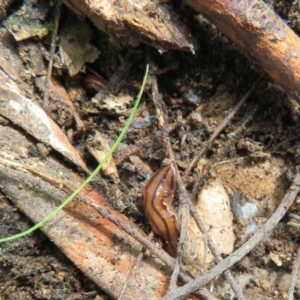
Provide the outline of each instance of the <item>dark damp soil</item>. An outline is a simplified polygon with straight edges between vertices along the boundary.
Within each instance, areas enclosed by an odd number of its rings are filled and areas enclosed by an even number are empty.
[[[102,54],[96,62],[88,66],[108,80],[118,68],[123,58],[130,57],[134,60],[131,69],[122,81],[119,91],[136,97],[143,74],[145,63],[151,61],[155,66],[159,88],[164,104],[164,113],[168,123],[173,151],[180,170],[184,170],[216,128],[258,78],[262,71],[253,59],[249,57],[203,18],[197,17],[190,9],[178,8],[180,14],[186,18],[186,22],[201,46],[195,55],[171,51],[160,54],[155,49],[142,44],[134,48],[122,41],[121,47],[111,46],[106,36],[99,32],[88,22],[95,38],[100,37],[105,41],[100,46]],[[228,168],[240,172],[235,166],[236,159],[246,160],[248,165],[256,166],[266,162],[280,173],[279,188],[272,194],[279,202],[289,185],[289,175],[299,163],[299,107],[273,82],[265,75],[247,102],[217,138],[204,157],[212,164],[226,162]],[[46,237],[38,231],[25,238],[0,245],[0,299],[111,299],[73,265],[65,255]],[[120,178],[120,184],[103,184],[100,191],[112,201],[113,207],[121,211],[148,233],[151,229],[145,222],[141,201],[141,189],[146,179],[145,170],[149,166],[155,171],[160,167],[165,156],[164,143],[158,129],[155,109],[151,99],[151,91],[148,85],[146,94],[135,119],[120,147],[114,156]],[[286,299],[293,260],[298,248],[299,240],[299,229],[286,224],[291,219],[286,215],[274,232],[234,267],[233,272],[244,287],[246,299]],[[127,115],[115,107],[101,110],[91,99],[93,91],[80,94],[77,89],[74,103],[89,132],[98,131],[103,132],[109,143],[116,139]],[[254,218],[258,226],[269,217],[277,203],[267,202],[264,192],[257,196],[257,192],[266,185],[266,169],[256,168],[255,173],[241,178],[232,176],[222,178],[225,189],[231,199],[238,192],[248,199],[259,199],[260,213]],[[1,237],[13,235],[33,225],[2,193],[0,204],[0,229]],[[299,7],[290,1],[268,1],[282,18],[299,34],[300,30]],[[219,299],[231,299],[231,293],[225,283],[216,281],[210,284]],[[233,225],[236,236],[236,248],[244,241],[245,224],[235,217]],[[71,128],[73,123],[60,110],[52,109],[53,117],[64,128]],[[56,66],[54,72],[62,83],[70,85],[71,80],[64,70]],[[194,172],[190,175],[188,188],[191,194],[198,175]],[[49,36],[41,40],[33,40],[42,47],[49,47]],[[97,167],[95,160],[86,154],[85,158],[91,168]],[[243,192],[240,188],[247,180],[256,182]],[[80,89],[83,75],[79,75],[72,84]],[[298,214],[299,206],[297,200],[288,213]],[[300,285],[296,285],[295,299],[300,299]],[[85,139],[74,138],[73,142],[81,145]],[[142,163],[129,157],[134,154],[141,159]],[[121,191],[124,196],[120,198],[115,191]],[[64,16],[71,14],[65,7]]]

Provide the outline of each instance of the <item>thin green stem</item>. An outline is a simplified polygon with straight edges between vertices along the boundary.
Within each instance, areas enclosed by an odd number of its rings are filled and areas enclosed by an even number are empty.
[[[118,146],[125,135],[133,119],[138,107],[144,90],[148,75],[149,65],[147,65],[141,88],[134,106],[128,119],[122,131],[112,147],[103,160],[98,166],[84,182],[60,205],[38,223],[32,227],[27,230],[15,235],[8,237],[0,239],[0,243],[11,241],[25,236],[31,233],[42,226],[53,217],[69,203],[84,189],[89,182],[91,182],[101,169],[103,166],[112,155]]]

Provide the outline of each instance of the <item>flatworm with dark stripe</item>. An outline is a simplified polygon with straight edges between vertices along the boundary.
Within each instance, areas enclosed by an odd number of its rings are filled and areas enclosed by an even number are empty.
[[[161,168],[151,177],[144,187],[143,192],[143,204],[145,212],[152,228],[153,232],[163,238],[166,244],[166,249],[170,255],[176,258],[180,231],[180,227],[177,213],[171,204],[173,200],[177,187],[176,170],[173,163]]]

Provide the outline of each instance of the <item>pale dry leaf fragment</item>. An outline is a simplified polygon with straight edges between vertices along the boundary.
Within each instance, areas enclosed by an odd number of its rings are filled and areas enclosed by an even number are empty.
[[[70,143],[67,137],[54,121],[50,118],[48,116],[42,108],[32,100],[34,96],[30,95],[31,98],[27,97],[23,91],[19,87],[17,83],[13,81],[10,77],[1,70],[0,71],[0,91],[1,95],[0,102],[0,115],[8,119],[13,123],[19,126],[38,140],[52,147],[73,163],[78,166],[87,173],[90,173],[86,165],[81,158],[78,153]]]
[[[215,244],[218,251],[222,254],[228,255],[233,251],[235,239],[233,231],[233,223],[232,225],[233,217],[231,211],[229,198],[219,178],[211,178],[205,185],[198,196],[198,200],[196,206],[197,211],[206,227],[209,234]],[[201,266],[203,262],[205,250],[205,245],[201,234],[194,220],[191,218],[188,229],[187,244],[186,250],[190,250],[188,256],[195,257],[194,261],[197,265]],[[205,263],[206,269],[213,260],[213,257],[209,249],[206,249],[207,255]]]
[[[69,18],[70,22],[66,22],[63,26],[60,31],[60,50],[62,57],[64,63],[68,70],[69,75],[72,76],[76,75],[79,71],[85,71],[85,64],[94,62],[100,55],[100,51],[95,46],[91,44],[92,34],[90,29],[85,21],[79,21],[76,17],[74,21],[73,19]]]
[[[133,100],[133,98],[132,97],[128,95],[116,96],[110,95],[109,97],[105,99],[99,104],[99,108],[102,109],[110,111],[113,111],[118,114],[124,113],[127,109],[127,105],[131,103]]]
[[[279,255],[276,254],[272,252],[270,252],[269,257],[271,260],[272,261],[276,264],[275,265],[279,267],[282,266],[283,263]]]
[[[91,153],[98,162],[99,163],[101,163],[107,154],[110,150],[110,147],[107,141],[103,138],[101,134],[97,131],[94,136],[92,140],[87,146],[88,151]],[[104,174],[106,176],[112,178],[115,182],[119,182],[119,177],[117,169],[115,165],[112,157],[111,156],[103,166],[101,170]]]
[[[119,36],[136,37],[140,40],[149,44],[160,50],[175,49],[188,51],[194,53],[197,47],[197,44],[188,28],[180,21],[180,19],[172,10],[171,2],[166,5],[160,1],[136,0],[121,0],[116,2],[107,0],[92,0],[88,1],[74,0],[63,0],[63,2],[72,9],[90,18],[97,28],[107,33]]]

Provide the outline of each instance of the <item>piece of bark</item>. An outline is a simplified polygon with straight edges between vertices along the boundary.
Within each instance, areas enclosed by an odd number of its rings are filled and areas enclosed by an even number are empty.
[[[31,90],[30,89],[20,78],[18,79],[18,75],[16,74],[8,67],[0,69],[0,91],[1,95],[0,104],[0,115],[8,119],[14,124],[19,126],[38,140],[49,145],[63,155],[70,161],[79,167],[87,173],[90,173],[86,165],[81,158],[78,153],[70,143],[67,137],[54,121],[48,117],[44,110],[36,103],[33,100],[35,95],[27,93]],[[20,89],[20,87],[25,87],[25,91]],[[0,59],[4,64],[5,60]]]
[[[63,0],[64,3],[76,12],[86,16],[91,19],[97,28],[107,33],[122,36],[136,37],[140,40],[152,45],[160,50],[169,49],[175,49],[188,51],[194,53],[197,47],[196,41],[192,39],[190,31],[179,21],[179,17],[166,5],[158,1],[121,0],[117,1],[99,0]]]
[[[6,30],[1,30],[0,49],[0,91],[1,95],[0,102],[0,115],[9,120],[13,123],[21,128],[27,133],[31,135],[39,141],[50,146],[61,154],[66,158],[88,174],[91,173],[78,153],[69,141],[67,137],[64,133],[58,126],[45,112],[37,103],[32,87],[25,83],[23,79],[26,72],[20,58],[19,52],[15,50],[18,47]],[[35,72],[44,70],[43,63],[36,64],[39,66],[34,69]],[[40,55],[35,55],[41,60]],[[75,111],[74,105],[73,110]]]
[[[135,240],[110,222],[102,217],[90,207],[84,203],[77,200],[72,202],[64,209],[42,227],[44,232],[73,262],[79,268],[100,287],[114,299],[117,299],[133,265],[136,257],[141,249],[141,245]],[[78,187],[82,181],[80,177],[48,155],[42,160],[36,157],[31,157],[28,150],[32,146],[32,142],[20,132],[14,129],[0,125],[0,181],[1,191],[12,200],[14,204],[30,218],[35,224],[48,214],[67,197],[66,193],[43,179],[44,177],[53,178],[60,183],[61,187],[66,186]],[[139,267],[135,278],[131,283],[130,289],[126,290],[123,300],[135,297],[146,300],[161,298],[167,291],[169,280],[169,272],[165,265],[157,259],[151,257],[145,260]],[[97,192],[90,187],[83,191],[82,196],[97,204],[109,213],[124,222],[129,222],[123,215],[111,209],[105,199]],[[34,174],[43,174],[43,176],[38,176]]]
[[[264,70],[288,93],[299,100],[300,94],[300,40],[296,34],[283,22],[267,4],[260,0],[235,1],[227,0],[217,0],[213,1],[199,0],[186,0],[186,3],[200,13],[216,26],[222,32],[228,36],[246,52],[256,59]]]
[[[52,119],[61,126],[67,127],[72,125],[73,118],[75,122],[77,131],[85,131],[85,126],[76,110],[75,106],[71,100],[69,95],[66,90],[57,79],[51,76],[50,83],[48,86],[46,81],[47,73],[48,72],[44,61],[40,45],[31,41],[27,41],[17,45],[23,61],[30,61],[30,71],[33,76],[34,83],[38,90],[44,95],[48,92],[49,94],[49,101],[43,102],[43,108]],[[16,60],[20,59],[18,56]],[[22,72],[24,72],[23,68]]]

